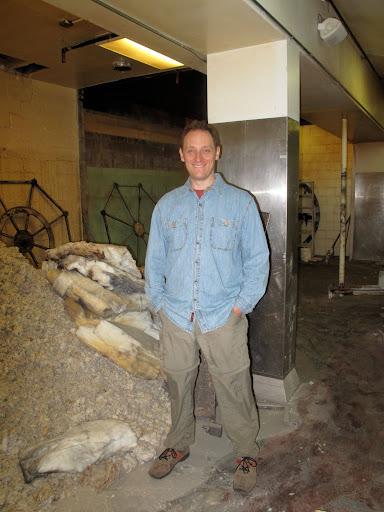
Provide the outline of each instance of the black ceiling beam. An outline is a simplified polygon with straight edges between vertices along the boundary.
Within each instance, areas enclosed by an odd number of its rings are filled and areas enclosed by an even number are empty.
[[[108,32],[87,40],[82,41],[66,47],[62,48],[61,53],[62,59],[62,63],[66,63],[66,56],[67,52],[84,47],[96,44],[117,37],[117,34],[109,32]]]

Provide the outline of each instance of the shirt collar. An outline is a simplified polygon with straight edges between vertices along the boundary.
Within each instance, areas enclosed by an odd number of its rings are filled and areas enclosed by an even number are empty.
[[[224,184],[224,180],[223,179],[219,173],[215,173],[214,175],[215,179],[212,185],[205,190],[205,192],[209,191],[210,190],[217,190],[217,191],[221,196]],[[188,178],[184,186],[187,190],[192,191],[193,191],[192,186],[191,188],[190,178]]]

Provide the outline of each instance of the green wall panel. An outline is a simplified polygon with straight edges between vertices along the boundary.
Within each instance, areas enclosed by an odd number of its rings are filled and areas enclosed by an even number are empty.
[[[145,231],[149,233],[151,215],[154,205],[145,193],[145,190],[156,202],[167,192],[184,183],[188,177],[184,171],[167,171],[163,170],[106,168],[87,167],[88,230],[90,241],[102,243],[108,243],[108,239],[104,221],[100,211],[105,209],[106,213],[120,220],[116,220],[106,216],[108,227],[110,233],[111,243],[127,246],[139,265],[144,265],[146,244],[135,233],[133,228],[123,223],[124,221],[132,226],[137,221],[143,224]],[[139,193],[138,183],[142,183],[143,190]],[[119,190],[113,189],[114,182],[119,185]],[[149,236],[144,235],[145,242]]]

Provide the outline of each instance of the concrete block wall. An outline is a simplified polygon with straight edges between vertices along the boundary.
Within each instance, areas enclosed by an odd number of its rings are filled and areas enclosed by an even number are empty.
[[[35,177],[38,182],[61,207],[69,212],[69,221],[73,240],[81,240],[81,218],[79,164],[79,147],[77,94],[76,90],[45,83],[17,74],[0,71],[0,180],[29,180]],[[0,195],[8,208],[15,206],[25,206],[28,187],[19,185],[3,186],[0,190]],[[53,215],[57,213],[43,197],[36,193],[31,206],[36,209],[49,221],[54,219]],[[67,241],[65,223],[61,220],[53,226],[56,246]],[[0,217],[5,211],[0,206]]]
[[[315,191],[320,207],[320,224],[315,236],[315,255],[325,255],[332,245],[340,230],[340,185],[341,163],[341,139],[314,125],[305,125],[300,128],[300,152],[299,179],[314,182]],[[352,201],[352,179],[353,157],[353,145],[348,143],[347,178],[347,217],[351,209]],[[335,254],[338,254],[339,243],[335,248]],[[347,253],[349,253],[349,244],[347,244]]]

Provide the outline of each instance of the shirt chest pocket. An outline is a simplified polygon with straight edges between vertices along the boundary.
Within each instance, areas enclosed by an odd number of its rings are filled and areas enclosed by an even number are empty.
[[[235,244],[238,227],[238,222],[235,220],[223,218],[212,218],[211,220],[210,239],[211,247],[215,249],[226,250],[231,250],[234,248]]]
[[[171,221],[167,222],[166,229],[166,233],[169,251],[174,251],[181,250],[185,246],[187,239],[187,224],[186,220],[179,220],[175,221]]]

